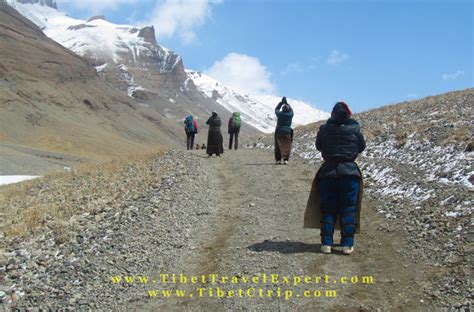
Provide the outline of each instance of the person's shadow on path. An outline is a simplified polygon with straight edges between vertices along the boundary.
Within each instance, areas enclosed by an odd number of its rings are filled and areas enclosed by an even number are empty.
[[[247,247],[249,250],[257,252],[269,251],[270,252],[277,252],[283,254],[308,253],[320,253],[321,244],[309,244],[301,242],[291,241],[273,241],[265,240],[262,242],[253,244]]]

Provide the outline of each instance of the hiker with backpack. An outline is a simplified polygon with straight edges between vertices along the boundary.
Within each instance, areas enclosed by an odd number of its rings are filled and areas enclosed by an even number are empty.
[[[221,119],[216,112],[212,112],[212,116],[206,122],[209,126],[207,145],[206,152],[210,158],[214,154],[219,157],[224,152],[223,145],[223,139],[220,128],[221,126]]]
[[[275,109],[275,113],[277,117],[277,123],[275,131],[275,159],[277,164],[281,164],[282,158],[285,165],[286,165],[289,159],[292,147],[293,135],[293,130],[291,127],[294,114],[293,110],[287,102],[286,97],[283,97],[281,101]]]
[[[355,233],[360,233],[360,219],[361,203],[363,192],[363,183],[362,174],[355,161],[357,157],[366,147],[365,140],[357,121],[351,118],[352,112],[345,102],[337,102],[334,107],[330,117],[325,124],[321,125],[316,137],[316,149],[322,153],[324,161],[314,178],[305,213],[304,228],[320,228],[321,242],[321,249],[323,253],[329,254],[333,245],[333,235],[335,227],[341,229],[341,240],[342,252],[347,255],[353,252]]]
[[[187,138],[187,150],[193,149],[194,143],[195,134],[199,133],[198,132],[198,128],[196,120],[194,119],[192,115],[190,115],[186,117],[184,121],[185,125],[185,131]]]
[[[232,150],[233,141],[234,139],[234,147],[236,151],[238,148],[238,138],[240,130],[241,124],[240,113],[238,112],[234,112],[230,118],[229,117],[228,125],[229,143],[229,150]]]

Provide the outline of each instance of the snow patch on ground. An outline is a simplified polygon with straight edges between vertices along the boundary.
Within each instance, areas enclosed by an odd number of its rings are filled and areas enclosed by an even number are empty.
[[[432,181],[449,185],[461,185],[473,189],[473,186],[469,179],[474,173],[474,152],[468,152],[462,151],[453,146],[438,146],[429,141],[420,141],[408,137],[406,143],[401,147],[397,147],[397,143],[394,139],[380,142],[372,142],[368,144],[367,149],[364,153],[364,156],[374,159],[380,159],[380,158],[393,160],[416,167],[419,170],[424,174],[427,181]]]
[[[22,182],[23,181],[34,179],[39,177],[40,176],[21,175],[4,175],[0,176],[0,185],[5,185]]]

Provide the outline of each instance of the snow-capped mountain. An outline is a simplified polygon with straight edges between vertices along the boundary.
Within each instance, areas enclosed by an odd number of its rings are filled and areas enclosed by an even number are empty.
[[[276,119],[274,111],[277,104],[281,101],[281,97],[271,95],[257,96],[251,96],[247,94],[243,94],[200,72],[186,70],[188,77],[193,81],[198,90],[208,97],[212,98],[230,112],[237,111],[241,112],[242,120],[252,125],[262,132],[269,133],[274,131],[276,124]],[[302,101],[289,98],[286,98],[294,111],[295,115],[293,121],[293,125],[304,125],[329,118],[330,114],[317,109]]]
[[[41,28],[46,35],[77,54],[95,61],[98,65],[110,62],[118,64],[122,63],[133,62],[147,68],[154,67],[161,73],[171,72],[181,61],[181,57],[175,53],[157,44],[153,26],[141,28],[128,25],[118,25],[106,21],[104,16],[94,16],[86,21],[72,18],[57,10],[55,0],[7,0],[7,2],[24,16]]]
[[[249,125],[248,130],[255,133],[255,129],[267,133],[274,131],[276,123],[274,109],[281,99],[273,95],[254,97],[239,92],[201,73],[190,71],[185,71],[182,59],[178,54],[159,45],[156,40],[153,26],[141,28],[129,25],[119,25],[108,22],[104,16],[95,16],[85,20],[75,19],[58,10],[55,0],[7,0],[8,4],[39,27],[49,37],[94,64],[97,72],[131,97],[137,100],[147,107],[151,107],[160,112],[166,117],[181,121],[181,117],[187,114],[192,114],[204,119],[211,111],[215,110],[224,115],[228,112],[240,111],[242,115],[243,122]],[[294,125],[302,125],[328,118],[329,114],[314,108],[305,102],[288,98],[295,112]]]

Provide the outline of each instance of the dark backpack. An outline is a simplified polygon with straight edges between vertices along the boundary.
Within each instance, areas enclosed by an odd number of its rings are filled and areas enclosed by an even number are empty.
[[[187,116],[185,120],[186,129],[188,133],[194,133],[196,129],[195,128],[192,116]]]

